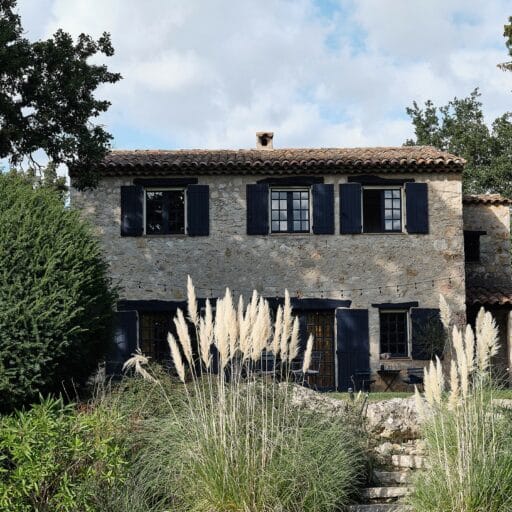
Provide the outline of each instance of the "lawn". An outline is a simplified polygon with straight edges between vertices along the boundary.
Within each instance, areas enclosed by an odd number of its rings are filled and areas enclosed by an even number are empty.
[[[377,401],[381,401],[396,398],[408,398],[413,396],[413,393],[409,392],[373,392],[368,395],[370,401],[374,402]],[[498,399],[512,399],[512,389],[494,390],[494,397]],[[340,392],[328,392],[327,396],[338,399],[349,400],[349,394]]]

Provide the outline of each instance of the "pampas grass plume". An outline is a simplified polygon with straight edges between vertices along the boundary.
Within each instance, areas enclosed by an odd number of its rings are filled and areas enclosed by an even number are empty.
[[[185,383],[185,369],[182,357],[176,340],[172,334],[168,333],[167,339],[173,361],[179,377],[182,382]]]
[[[199,323],[199,318],[197,300],[194,287],[193,282],[189,274],[187,277],[187,302],[189,318],[193,324],[197,327]]]
[[[310,367],[311,363],[312,356],[313,342],[313,335],[310,335],[307,342],[305,351],[304,356],[302,371],[304,375],[306,374]]]

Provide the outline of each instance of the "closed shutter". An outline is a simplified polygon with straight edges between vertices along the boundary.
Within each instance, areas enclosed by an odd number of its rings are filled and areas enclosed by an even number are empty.
[[[358,183],[345,183],[340,185],[340,232],[343,234],[350,234],[361,233],[362,228],[361,213],[361,185]]]
[[[444,345],[446,339],[446,335],[441,321],[439,309],[431,308],[411,308],[411,355],[412,359],[423,360],[429,360],[437,355],[441,356]]]
[[[121,236],[141,236],[143,233],[143,214],[144,192],[144,187],[137,185],[133,185],[131,186],[121,186]]]
[[[209,187],[206,185],[189,185],[186,190],[187,198],[187,233],[191,236],[209,236]]]
[[[265,235],[269,233],[269,207],[268,203],[269,197],[269,188],[268,184],[249,184],[246,188],[247,226],[247,235]]]
[[[330,184],[314,184],[312,187],[313,211],[313,232],[316,234],[334,234],[334,185]]]
[[[344,391],[353,386],[352,377],[355,371],[364,371],[370,369],[369,334],[369,321],[368,310],[364,309],[336,309],[337,340],[338,374],[338,391]]]
[[[407,232],[413,234],[427,234],[429,231],[428,208],[428,187],[426,183],[405,183],[406,199],[406,222]]]
[[[138,315],[137,311],[122,311],[115,314],[115,328],[114,339],[106,359],[106,371],[107,375],[116,376],[122,375],[122,367],[125,361],[130,358],[137,348],[138,332]]]

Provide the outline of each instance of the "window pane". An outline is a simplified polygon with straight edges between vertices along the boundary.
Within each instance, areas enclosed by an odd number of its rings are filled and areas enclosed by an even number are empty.
[[[272,231],[279,231],[279,224],[280,226],[279,222],[273,221],[272,224]]]
[[[390,199],[386,199],[385,202],[385,208],[392,208],[393,206],[392,200]]]
[[[280,209],[285,210],[287,209],[287,201],[285,200],[280,200],[280,206],[279,204]]]
[[[300,192],[293,192],[293,199],[295,200],[299,200],[300,198]]]
[[[393,211],[388,209],[386,209],[385,212],[385,219],[392,219],[393,213]]]
[[[391,230],[393,229],[392,225],[392,221],[388,220],[386,220],[385,223],[385,229],[390,231]]]
[[[272,210],[272,220],[278,220],[279,216],[279,212],[276,210]]]
[[[293,203],[293,208],[295,209],[299,209],[300,207],[300,200],[295,200],[294,198]]]
[[[279,199],[279,192],[273,191],[272,192],[272,199],[275,200]]]
[[[396,220],[394,220],[393,223],[393,230],[397,230],[397,231],[401,229],[401,222]]]
[[[277,200],[272,200],[272,203],[271,208],[274,209],[278,209],[279,207],[279,201]]]
[[[395,190],[391,191],[393,192],[393,197],[396,198],[400,198],[400,190]]]
[[[400,199],[393,199],[393,208],[400,208]]]
[[[163,233],[164,229],[163,222],[163,192],[157,191],[146,191],[146,234],[156,234]]]
[[[167,191],[166,195],[168,203],[168,217],[169,227],[168,232],[172,234],[183,234],[185,221],[184,210],[184,190],[174,191]]]
[[[287,222],[282,222],[281,220],[280,225],[280,231],[287,231]]]
[[[387,353],[397,357],[403,357],[408,355],[407,344],[408,346],[407,327],[407,312],[380,312],[380,335],[381,353]]]
[[[301,192],[301,198],[304,200],[308,200],[309,196],[309,193],[307,192]]]
[[[293,229],[296,231],[300,231],[301,229],[301,225],[300,221],[294,221],[293,224]]]

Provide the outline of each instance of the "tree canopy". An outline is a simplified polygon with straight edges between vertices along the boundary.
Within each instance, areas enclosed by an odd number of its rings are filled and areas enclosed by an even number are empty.
[[[103,158],[110,148],[111,135],[100,125],[90,121],[109,109],[110,102],[94,98],[94,93],[98,86],[105,83],[116,83],[122,76],[118,73],[109,72],[106,65],[90,64],[90,58],[100,53],[110,58],[114,53],[109,33],[104,33],[97,41],[85,34],[80,34],[75,42],[70,34],[59,29],[50,39],[31,42],[24,35],[20,17],[16,11],[16,0],[0,0],[0,158],[8,158],[11,165],[18,166],[27,159],[31,166],[38,166],[33,154],[42,149],[50,161],[56,164],[62,163],[78,171],[77,187],[81,188],[93,186],[98,182],[93,165]]]
[[[446,105],[438,107],[429,99],[422,108],[415,102],[406,110],[412,121],[415,131],[415,138],[406,141],[405,145],[431,145],[467,159],[463,179],[464,191],[472,193],[480,193],[493,192],[512,197],[512,114],[508,112],[495,119],[489,129],[485,122],[479,90],[475,89],[467,98],[455,98]]]

